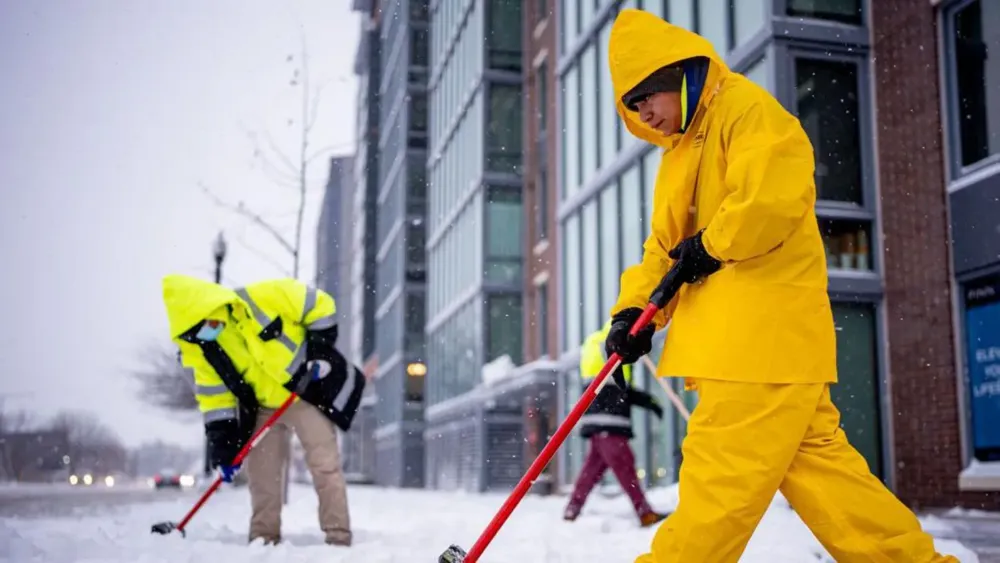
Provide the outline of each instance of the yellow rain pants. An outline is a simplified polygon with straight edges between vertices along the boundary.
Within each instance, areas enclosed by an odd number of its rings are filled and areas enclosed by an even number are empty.
[[[678,508],[658,529],[652,543],[652,552],[636,558],[636,563],[737,563],[776,491],[780,490],[801,518],[838,563],[958,563],[957,558],[936,554],[932,537],[923,531],[916,517],[870,471],[864,458],[849,444],[839,425],[839,412],[831,400],[828,384],[765,384],[698,379],[699,402],[692,415],[683,445]]]

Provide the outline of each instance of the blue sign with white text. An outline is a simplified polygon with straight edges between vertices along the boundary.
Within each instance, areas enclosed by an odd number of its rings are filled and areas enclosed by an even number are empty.
[[[1000,460],[1000,288],[990,283],[967,289],[965,324],[967,340],[966,361],[968,370],[971,405],[974,456],[982,461]]]

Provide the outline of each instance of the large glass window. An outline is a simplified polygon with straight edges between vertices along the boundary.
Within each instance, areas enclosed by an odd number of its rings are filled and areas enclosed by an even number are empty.
[[[582,308],[584,337],[599,328],[599,307],[600,303],[599,290],[599,267],[597,258],[599,253],[598,204],[596,199],[592,199],[584,205],[582,212],[582,276],[583,298]]]
[[[622,258],[623,268],[639,263],[642,257],[642,247],[646,232],[643,226],[643,201],[640,170],[636,164],[622,175],[621,182],[621,226]]]
[[[514,72],[520,72],[521,68],[522,31],[521,13],[523,0],[489,0],[490,25],[486,38],[487,42],[488,64],[489,68]]]
[[[729,0],[701,0],[697,2],[698,14],[699,34],[711,42],[716,51],[723,56],[729,51],[729,33],[728,29],[729,5]]]
[[[519,174],[521,169],[522,121],[521,106],[521,91],[519,86],[493,83],[489,87],[490,98],[489,105],[489,122],[486,134],[487,156],[487,166],[490,171]]]
[[[564,172],[562,176],[563,186],[562,195],[564,199],[578,191],[580,182],[579,163],[579,155],[580,139],[579,130],[580,124],[579,115],[580,93],[578,70],[575,66],[566,72],[563,83],[562,91],[563,107],[564,114],[562,122],[562,147]]]
[[[520,295],[490,295],[488,299],[488,340],[486,361],[491,361],[503,355],[509,355],[515,364],[520,364],[522,360],[523,335],[522,304]]]
[[[669,17],[666,19],[676,26],[689,30],[694,30],[694,15],[693,2],[690,0],[674,0],[669,2]]]
[[[522,275],[522,267],[521,263],[523,239],[522,234],[522,225],[523,213],[520,193],[517,189],[489,188],[486,206],[486,223],[487,229],[486,248],[485,281],[507,284],[520,284]]]
[[[579,32],[579,20],[578,5],[580,0],[562,0],[561,10],[559,10],[561,18],[561,29],[559,35],[561,39],[562,50],[564,53],[568,46],[573,44]]]
[[[838,384],[831,387],[831,396],[841,413],[841,425],[850,442],[866,459],[872,472],[879,476],[883,475],[881,432],[879,376],[876,348],[876,319],[874,306],[866,304],[833,303],[833,311],[837,333],[837,358]]]
[[[733,23],[735,34],[736,45],[740,45],[750,40],[764,25],[767,18],[767,13],[769,8],[773,3],[769,0],[741,0],[733,3]]]
[[[582,129],[581,133],[582,141],[582,180],[584,184],[592,177],[597,168],[597,153],[598,133],[597,129],[598,111],[598,96],[596,76],[596,47],[592,43],[583,53],[580,60],[581,92],[581,100],[582,104],[581,115]]]
[[[871,223],[867,221],[859,221],[828,219],[824,218],[819,220],[820,229],[826,252],[828,268],[833,269],[868,271],[873,270],[871,245]]]
[[[621,122],[617,114],[613,85],[608,67],[608,47],[610,36],[610,31],[613,21],[609,20],[601,30],[598,38],[599,54],[597,58],[600,88],[599,99],[600,131],[600,166],[604,167],[609,165],[614,159],[619,149],[619,139],[621,132]]]
[[[862,0],[788,0],[788,15],[830,20],[860,25],[862,20]]]
[[[426,232],[425,223],[422,218],[417,217],[407,219],[406,238],[406,270],[405,274],[407,281],[422,282],[426,280]]]
[[[405,328],[405,350],[409,359],[420,360],[426,358],[424,351],[425,336],[424,331],[426,315],[426,295],[422,292],[410,292],[406,293]]]
[[[582,342],[581,333],[581,296],[580,233],[579,214],[574,214],[566,219],[562,239],[565,244],[563,280],[565,299],[563,305],[563,309],[565,317],[563,350],[568,350],[580,346]]]
[[[600,318],[607,316],[618,297],[621,268],[619,262],[619,243],[621,238],[619,229],[618,186],[616,181],[604,189],[600,196],[600,252],[601,270],[600,281],[601,285]]]
[[[766,56],[754,62],[745,72],[744,75],[753,82],[771,92],[771,64]]]
[[[860,141],[858,67],[856,63],[799,58],[795,62],[798,116],[813,145],[816,159],[817,199],[863,204]]]
[[[994,59],[988,63],[988,54],[1000,51],[1000,36],[995,31],[1000,23],[1000,13],[995,2],[984,2],[976,0],[954,12],[950,30],[951,35],[952,63],[955,74],[957,99],[951,100],[952,114],[957,121],[960,140],[959,147],[962,166],[968,166],[1000,152],[1000,98],[995,95],[1000,87],[1000,68]]]

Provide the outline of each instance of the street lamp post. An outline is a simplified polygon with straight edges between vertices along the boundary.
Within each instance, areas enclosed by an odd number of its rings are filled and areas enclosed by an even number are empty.
[[[212,249],[215,266],[215,284],[221,284],[222,274],[222,265],[226,255],[227,245],[222,231],[220,231],[213,243]],[[210,444],[206,435],[204,457],[204,474],[207,479],[211,477],[212,471],[210,453]]]

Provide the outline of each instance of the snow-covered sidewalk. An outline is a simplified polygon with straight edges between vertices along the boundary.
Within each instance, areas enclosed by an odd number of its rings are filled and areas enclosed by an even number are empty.
[[[478,495],[357,487],[349,491],[356,545],[349,549],[326,546],[317,527],[315,495],[308,487],[296,486],[283,515],[284,544],[273,548],[244,543],[250,507],[246,490],[225,490],[212,499],[190,525],[188,536],[151,536],[149,528],[155,522],[180,519],[194,498],[112,508],[99,516],[80,512],[57,518],[32,519],[0,518],[0,561],[60,563],[190,563],[212,561],[250,563],[280,562],[367,563],[432,563],[451,542],[468,548],[505,498],[500,495]],[[639,528],[624,497],[604,498],[594,494],[578,522],[566,523],[561,520],[564,498],[529,497],[522,503],[481,560],[485,563],[630,563],[647,548],[655,530]],[[804,525],[780,497],[774,501],[741,561],[753,563],[812,563],[832,561]],[[956,541],[938,540],[938,549],[958,556],[963,563],[978,563],[978,558]],[[652,491],[653,505],[666,510],[676,503],[675,488]]]

